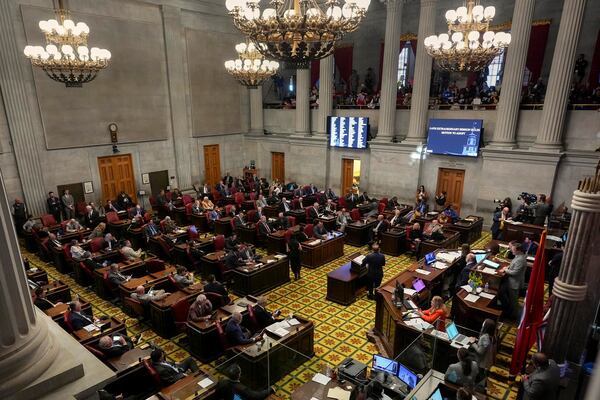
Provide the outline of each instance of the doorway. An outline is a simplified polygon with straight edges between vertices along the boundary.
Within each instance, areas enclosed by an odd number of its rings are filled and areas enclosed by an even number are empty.
[[[280,182],[283,183],[285,182],[285,153],[281,152],[272,152],[272,168],[271,170],[272,174],[271,178]]]
[[[75,204],[82,202],[85,202],[84,190],[83,183],[78,183],[69,184],[61,185],[57,185],[57,197],[61,198],[65,190],[69,190],[71,195],[72,195],[74,200]]]
[[[114,200],[122,190],[130,196],[131,196],[133,203],[137,203],[137,199],[131,154],[125,154],[112,156],[98,157],[98,163],[102,192],[102,204],[109,200]]]
[[[169,179],[168,170],[161,171],[155,171],[149,173],[149,178],[151,190],[151,195],[155,196],[158,195],[161,190],[166,190],[167,186],[169,186]]]
[[[204,148],[205,179],[205,182],[211,187],[221,180],[220,159],[220,153],[219,144],[213,145],[205,145]]]
[[[457,213],[460,214],[461,205],[464,185],[464,179],[465,171],[463,170],[455,169],[439,168],[437,185],[435,194],[437,195],[445,191],[446,193],[446,205],[451,204]]]
[[[361,160],[347,159],[342,159],[342,170],[341,177],[342,175],[341,190],[341,195],[345,196],[352,190],[357,194],[360,183]]]

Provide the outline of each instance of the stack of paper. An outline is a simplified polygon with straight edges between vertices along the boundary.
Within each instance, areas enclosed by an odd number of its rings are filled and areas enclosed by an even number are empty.
[[[272,256],[279,260],[280,259],[287,257],[285,256],[287,255],[278,254],[276,255]]]
[[[414,295],[416,292],[416,290],[409,288],[404,288],[404,294],[410,296]]]
[[[84,327],[84,329],[88,332],[90,332],[95,331],[100,329],[94,324],[90,324]]]
[[[288,330],[291,326],[288,322],[284,320],[285,321],[277,322],[266,327],[266,330],[279,336],[280,337],[286,336],[289,332]]]
[[[461,288],[468,292],[471,292],[472,289],[470,285],[464,285],[462,286],[461,287]]]
[[[299,322],[296,318],[292,318],[287,321],[291,326],[300,325],[300,320]]]
[[[202,387],[202,388],[206,388],[212,384],[213,384],[213,381],[211,379],[207,378],[206,378],[197,383],[199,384],[198,385]]]
[[[424,275],[428,275],[432,272],[428,271],[421,269],[416,269],[416,272]]]
[[[343,389],[339,387],[335,387],[328,390],[328,392],[327,397],[339,400],[349,400],[350,398],[351,392]]]
[[[473,303],[478,301],[481,298],[477,295],[472,294],[468,294],[465,298],[464,300],[466,301],[473,302]]]
[[[443,270],[447,268],[449,266],[446,263],[438,261],[436,261],[432,266],[437,269]]]
[[[460,257],[461,253],[459,252],[453,251],[450,251],[446,252],[438,252],[436,255],[436,259],[447,262],[448,263],[453,263],[456,259]]]
[[[481,295],[480,296],[491,300],[492,299],[496,296],[490,293],[483,292],[479,294]]]
[[[309,241],[309,245],[314,245],[312,246],[319,244],[321,241],[321,239],[316,239],[318,240],[314,240],[310,242]]]
[[[492,268],[485,267],[482,271],[482,273],[491,274],[495,275],[496,274],[496,270]]]
[[[359,256],[353,259],[353,261],[359,264],[360,265],[362,265],[363,260],[365,259],[365,255],[359,255]]]
[[[318,373],[313,376],[312,381],[316,382],[323,385],[327,385],[330,381],[332,379],[320,373]]]

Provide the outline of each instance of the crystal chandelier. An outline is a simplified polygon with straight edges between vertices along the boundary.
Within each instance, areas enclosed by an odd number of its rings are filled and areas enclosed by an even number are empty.
[[[110,51],[95,47],[87,48],[87,40],[90,29],[84,22],[75,23],[70,17],[70,12],[63,5],[63,0],[58,0],[55,9],[56,19],[45,20],[39,21],[39,27],[45,35],[46,47],[27,45],[24,50],[24,54],[30,59],[33,66],[40,67],[51,79],[63,83],[68,87],[81,87],[83,83],[91,82],[96,76],[98,71],[107,67],[111,58]]]
[[[255,45],[264,44],[259,50],[264,55],[275,59],[292,63],[298,68],[307,68],[310,61],[323,58],[331,54],[335,44],[347,33],[355,31],[366,14],[370,0],[345,0],[345,4],[340,7],[341,0],[270,0],[270,6],[262,10],[259,6],[259,0],[226,0],[226,7],[232,17],[236,27],[253,41]]]
[[[234,77],[242,84],[251,88],[257,88],[262,82],[275,74],[279,67],[279,62],[266,60],[258,50],[254,44],[250,43],[240,43],[235,46],[239,58],[235,60],[229,60],[225,62],[225,67],[228,73]]]
[[[448,10],[445,15],[448,25],[448,33],[444,33],[437,36],[433,35],[425,38],[424,42],[427,53],[435,59],[438,66],[444,70],[453,71],[479,71],[485,68],[502,50],[510,44],[511,38],[510,33],[488,31],[489,25],[495,14],[495,7],[491,6],[485,7],[479,4],[479,0],[466,0],[463,6],[459,7],[455,10]]]

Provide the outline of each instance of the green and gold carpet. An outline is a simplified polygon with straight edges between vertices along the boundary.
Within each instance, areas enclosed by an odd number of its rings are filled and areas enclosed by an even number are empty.
[[[376,346],[367,341],[366,334],[374,325],[375,313],[375,303],[366,298],[366,292],[351,306],[343,306],[326,300],[327,273],[347,262],[350,255],[358,251],[366,254],[368,250],[366,246],[362,248],[344,245],[344,256],[315,270],[303,268],[301,281],[292,281],[267,293],[270,309],[280,308],[284,316],[292,312],[313,321],[315,328],[315,356],[280,381],[273,383],[277,390],[277,397],[287,400],[296,388],[308,380],[325,365],[336,365],[346,357],[352,357],[368,365],[373,354],[378,352]],[[51,280],[61,280],[68,285],[74,295],[78,295],[92,304],[94,315],[110,315],[126,321],[127,331],[130,336],[141,333],[143,342],[151,341],[161,346],[172,361],[180,361],[190,355],[179,342],[183,334],[170,339],[165,339],[157,335],[146,322],[141,322],[125,314],[122,309],[100,298],[93,292],[78,285],[72,277],[59,273],[55,268],[29,253],[22,246],[22,250],[32,264],[46,270]],[[489,397],[493,399],[516,399],[516,385],[508,378],[508,370],[516,333],[516,327],[505,322],[500,329],[501,341],[496,364],[492,370],[487,389]],[[414,258],[403,255],[398,257],[386,256],[386,261],[384,281],[403,271],[414,262]],[[204,369],[219,376],[218,360],[210,364],[199,364]],[[491,239],[486,232],[472,247],[480,248]]]

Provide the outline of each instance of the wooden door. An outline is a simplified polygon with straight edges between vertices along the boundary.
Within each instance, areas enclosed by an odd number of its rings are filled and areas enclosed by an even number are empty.
[[[451,203],[456,212],[460,214],[461,205],[464,185],[464,176],[465,172],[464,170],[440,168],[438,174],[438,181],[435,195],[439,194],[444,191],[447,191],[446,198],[447,204]]]
[[[169,184],[169,178],[167,169],[162,171],[158,171],[150,172],[149,177],[151,189],[151,195],[158,195],[161,190],[166,190],[166,188]]]
[[[354,177],[353,175],[354,163],[354,159],[342,159],[342,172],[341,174],[342,178],[341,187],[341,191],[340,196],[345,196],[349,191],[352,187]]]
[[[132,158],[131,154],[122,154],[124,155],[107,156],[98,158],[98,163],[100,175],[102,191],[102,199],[103,203],[108,200],[114,200],[122,190],[129,195],[134,203],[137,203],[135,181],[133,171]]]
[[[272,174],[271,179],[276,180],[280,182],[285,182],[285,153],[281,152],[272,152],[272,168],[271,170]]]
[[[205,177],[205,181],[208,185],[213,186],[221,180],[220,157],[220,153],[219,144],[213,145],[205,145],[204,148]]]

